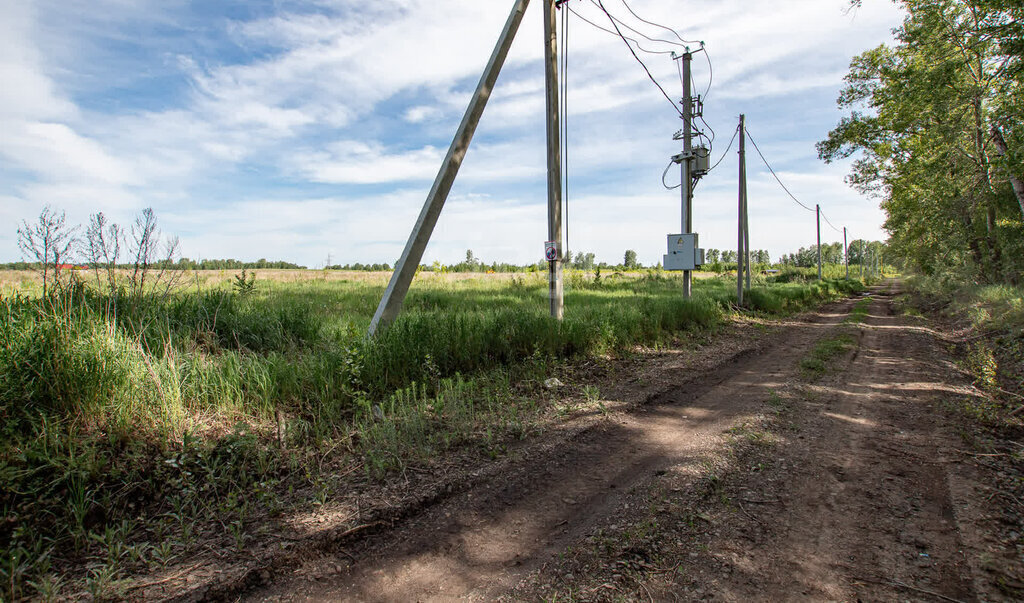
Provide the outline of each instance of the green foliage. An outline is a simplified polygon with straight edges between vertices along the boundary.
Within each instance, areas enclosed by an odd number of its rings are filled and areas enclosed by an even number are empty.
[[[256,273],[247,274],[247,269],[243,268],[242,272],[235,275],[234,278],[233,288],[239,295],[244,296],[252,294],[255,290]]]
[[[908,0],[902,2],[908,16],[897,32],[898,44],[870,49],[854,59],[838,104],[851,111],[818,147],[819,154],[826,162],[860,153],[849,180],[857,190],[881,197],[892,251],[926,275],[949,273],[990,282],[1019,282],[1024,262],[1020,250],[1021,230],[1015,227],[1024,213],[1024,187],[1015,194],[1012,180],[1024,178],[1022,74],[1019,50],[1024,39],[1020,22],[1022,10],[1017,3]]]
[[[633,269],[639,267],[636,251],[630,249],[625,251],[624,256],[623,264],[624,268],[629,269]]]
[[[824,339],[818,342],[810,353],[800,361],[800,367],[805,376],[811,379],[818,378],[835,369],[834,364],[836,359],[846,353],[855,343],[855,339],[850,334],[845,333]]]

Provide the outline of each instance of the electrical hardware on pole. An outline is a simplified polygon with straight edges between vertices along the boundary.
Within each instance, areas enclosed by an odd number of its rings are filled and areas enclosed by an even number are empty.
[[[710,151],[704,146],[693,147],[693,118],[703,116],[703,104],[699,95],[694,99],[691,89],[691,72],[692,54],[687,47],[686,52],[680,56],[672,55],[675,60],[682,60],[684,93],[682,101],[683,130],[673,135],[674,140],[683,139],[683,151],[672,157],[672,161],[680,165],[681,173],[681,233],[668,235],[668,253],[664,256],[663,263],[665,270],[676,271],[683,271],[683,296],[689,298],[692,293],[692,271],[704,264],[704,250],[698,246],[698,234],[693,232],[692,210],[693,190],[695,182],[710,170]]]

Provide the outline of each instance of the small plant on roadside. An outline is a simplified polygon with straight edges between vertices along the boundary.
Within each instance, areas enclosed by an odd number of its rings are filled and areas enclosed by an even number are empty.
[[[244,267],[240,273],[236,273],[234,276],[233,288],[238,295],[243,297],[251,295],[255,290],[256,276],[256,272],[248,273]]]

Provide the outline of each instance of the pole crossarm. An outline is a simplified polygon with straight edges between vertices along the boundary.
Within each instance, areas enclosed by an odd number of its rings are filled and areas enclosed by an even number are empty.
[[[466,154],[478,124],[529,4],[529,0],[515,0],[511,12],[443,162],[405,247],[368,329],[368,336],[372,337],[379,330],[390,324],[397,318],[437,221]]]

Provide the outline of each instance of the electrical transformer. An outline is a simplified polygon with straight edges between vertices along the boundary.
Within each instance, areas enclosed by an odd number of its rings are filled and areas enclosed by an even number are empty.
[[[663,265],[664,269],[670,271],[678,271],[695,270],[705,263],[705,250],[698,247],[698,236],[695,232],[687,234],[668,234],[668,253],[664,256]]]

